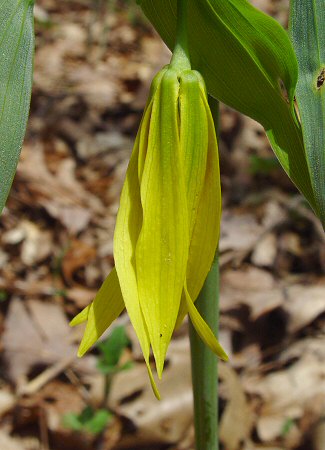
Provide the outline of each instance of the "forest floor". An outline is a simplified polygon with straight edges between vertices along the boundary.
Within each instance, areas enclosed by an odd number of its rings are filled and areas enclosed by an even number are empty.
[[[122,315],[103,339],[102,344],[79,360],[76,355],[84,327],[71,329],[68,324],[72,317],[90,302],[113,265],[112,240],[121,187],[152,77],[169,59],[169,53],[133,1],[71,0],[39,0],[36,9],[36,47],[34,85],[29,125],[11,195],[0,221],[0,346],[1,350],[0,401],[0,450],[72,450],[149,449],[191,450],[194,440],[189,351],[186,322],[178,331],[171,344],[161,387],[162,399],[159,403],[152,393],[139,347],[127,315]],[[319,223],[274,158],[263,130],[259,124],[222,105],[220,155],[223,192],[223,213],[220,246],[221,287],[221,322],[220,339],[230,357],[230,363],[220,363],[220,439],[223,450],[325,450],[325,236]],[[254,4],[275,16],[285,27],[288,19],[288,0],[255,0]]]

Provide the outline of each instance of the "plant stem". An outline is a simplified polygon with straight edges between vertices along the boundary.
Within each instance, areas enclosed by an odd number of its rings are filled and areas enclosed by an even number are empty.
[[[205,345],[197,334],[193,326],[190,321],[189,329],[191,352],[193,395],[194,403],[194,420],[195,430],[196,450],[219,450],[218,427],[218,359],[210,349]],[[219,268],[218,249],[213,263],[204,285],[195,304],[203,319],[208,323],[215,335],[218,335],[219,323]],[[217,137],[219,133],[219,102],[211,97],[209,97],[209,103],[211,112],[214,120]]]
[[[171,61],[170,66],[177,68],[186,69],[190,69],[191,67],[188,48],[188,32],[187,27],[188,5],[188,0],[178,0],[177,5],[177,28],[176,41]]]
[[[192,378],[194,402],[194,415],[196,450],[218,450],[218,366],[218,362],[217,358],[209,348],[205,345],[197,334],[191,323],[189,324],[190,336],[192,371]],[[219,301],[219,269],[218,258],[217,253],[213,264],[198,298],[195,303],[198,310],[204,319],[210,326],[216,335],[218,331]]]

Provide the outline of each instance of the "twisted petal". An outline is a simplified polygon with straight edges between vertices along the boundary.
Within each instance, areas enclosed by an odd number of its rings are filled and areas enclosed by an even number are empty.
[[[214,124],[204,89],[204,85],[200,82],[200,90],[199,90],[201,102],[207,122],[207,131],[208,141],[206,149],[207,154],[204,179],[200,195],[191,236],[186,280],[189,297],[195,301],[203,285],[207,275],[211,267],[218,243],[220,231],[221,203],[221,195],[220,176],[218,156],[218,150]],[[180,325],[188,311],[188,304],[184,292],[176,326]]]
[[[205,108],[208,125],[208,142],[206,171],[195,223],[192,234],[190,248],[187,271],[188,290],[192,298],[196,299],[203,285],[212,264],[219,240],[220,231],[221,209],[222,205],[221,194],[220,173],[217,142],[214,124],[206,94],[201,86],[200,94],[202,102]]]
[[[137,334],[139,340],[155,395],[159,398],[159,394],[155,384],[149,362],[150,348],[150,343],[146,324],[143,315],[139,300],[136,269],[135,252],[136,245],[142,225],[142,211],[140,199],[140,188],[138,174],[138,168],[139,148],[140,142],[145,146],[148,133],[153,102],[150,101],[143,118],[130,161],[121,195],[119,212],[117,218],[114,237],[114,246],[115,266],[117,271],[123,297],[131,322]]]
[[[219,237],[221,198],[217,144],[213,121],[207,101],[204,83],[198,72],[187,70],[180,73],[167,66],[155,78],[133,150],[121,196],[114,237],[114,252],[116,268],[108,276],[93,302],[72,321],[72,326],[87,320],[87,326],[79,351],[80,356],[85,353],[119,314],[126,307],[140,343],[154,392],[159,397],[149,363],[150,345],[155,358],[158,376],[161,377],[166,353],[176,322],[180,323],[188,312],[199,335],[214,352],[225,360],[227,356],[194,305],[195,301],[211,266]]]
[[[178,96],[179,85],[176,72],[169,70],[163,76],[160,86],[160,92],[154,96],[146,156],[140,181],[141,189],[141,201],[143,212],[143,222],[136,249],[136,264],[139,298],[156,362],[158,376],[161,377],[166,353],[176,322],[185,277],[188,252],[188,218],[186,200],[185,187],[179,149]]]
[[[204,183],[206,170],[208,149],[208,121],[205,106],[202,100],[200,90],[200,83],[201,79],[197,71],[188,70],[183,72],[180,77],[179,110],[180,118],[180,152],[184,173],[189,222],[189,237],[193,232],[193,228],[197,219],[198,209],[201,197],[202,189]]]

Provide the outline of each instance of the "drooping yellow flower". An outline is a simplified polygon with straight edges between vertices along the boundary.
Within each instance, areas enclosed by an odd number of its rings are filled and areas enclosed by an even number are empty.
[[[79,350],[79,357],[84,354],[119,315],[125,307],[138,337],[148,369],[154,391],[159,397],[149,363],[150,347],[153,353],[159,378],[162,374],[167,349],[174,330],[182,321],[187,312],[198,333],[210,348],[222,359],[228,358],[210,329],[198,312],[194,304],[212,264],[219,238],[221,207],[221,195],[217,140],[203,79],[197,71],[176,69],[167,65],[154,79],[150,95],[136,139],[121,196],[114,237],[114,250],[115,266],[103,284],[92,303],[73,319],[72,326],[87,321],[86,329]]]

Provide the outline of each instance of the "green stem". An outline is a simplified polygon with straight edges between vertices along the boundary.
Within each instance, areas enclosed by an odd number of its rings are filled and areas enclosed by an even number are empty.
[[[188,0],[178,0],[177,7],[177,28],[176,41],[171,61],[170,66],[184,70],[185,69],[190,69],[191,67],[188,48],[188,31],[187,27],[188,5]]]
[[[104,391],[103,402],[103,408],[107,408],[108,403],[111,390],[111,387],[113,375],[111,374],[106,374],[105,377]]]
[[[219,450],[218,427],[218,359],[209,348],[205,345],[197,334],[191,322],[189,326],[190,338],[192,370],[192,379],[194,403],[194,420],[195,430],[196,450]],[[208,323],[215,335],[218,335],[219,323],[219,272],[218,249],[213,263],[204,285],[195,304],[203,319]],[[214,119],[217,136],[219,129],[219,102],[209,96],[209,104]]]
[[[194,401],[194,415],[196,450],[218,450],[218,375],[217,358],[207,346],[200,339],[191,323],[190,324],[190,336],[192,371],[192,378]],[[216,335],[218,331],[219,301],[218,303],[219,291],[219,267],[217,255],[198,298],[195,304],[201,315],[210,326]]]

